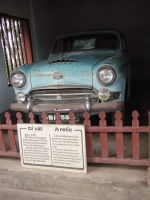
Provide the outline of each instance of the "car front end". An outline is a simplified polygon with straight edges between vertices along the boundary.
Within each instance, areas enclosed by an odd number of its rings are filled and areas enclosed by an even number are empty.
[[[13,110],[27,112],[32,112],[39,115],[43,112],[45,112],[51,116],[57,112],[64,114],[72,112],[81,116],[87,110],[91,115],[101,112],[99,111],[114,112],[118,110],[122,110],[124,108],[125,90],[127,79],[128,68],[130,59],[128,53],[125,54],[121,52],[119,45],[114,49],[108,48],[107,50],[101,49],[93,49],[95,42],[94,38],[95,32],[89,40],[89,37],[84,40],[77,34],[78,38],[73,40],[74,44],[73,51],[59,52],[51,53],[50,57],[46,60],[38,63],[34,63],[26,66],[23,66],[13,72],[11,76],[11,82],[14,87],[17,103],[11,103],[11,109]],[[118,44],[119,42],[118,36],[116,36]],[[71,43],[72,39],[66,40]]]

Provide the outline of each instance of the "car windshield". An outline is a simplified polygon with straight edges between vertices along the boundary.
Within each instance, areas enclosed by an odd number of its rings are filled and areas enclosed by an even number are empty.
[[[119,48],[118,36],[116,34],[112,33],[98,33],[100,34],[81,35],[62,38],[58,39],[55,43],[52,50],[52,54],[59,54],[65,52],[83,51],[90,50],[115,50]]]

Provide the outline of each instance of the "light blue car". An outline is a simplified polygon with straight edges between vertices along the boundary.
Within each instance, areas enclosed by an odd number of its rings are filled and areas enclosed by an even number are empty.
[[[18,111],[29,112],[31,111],[35,114],[40,115],[43,111],[47,113],[49,120],[55,120],[55,113],[59,111],[62,120],[68,120],[69,118],[68,113],[74,112],[77,119],[82,116],[83,112],[87,111],[92,115],[99,113],[100,111],[109,112],[122,111],[124,108],[124,101],[128,99],[131,91],[132,75],[132,64],[131,57],[128,52],[123,34],[119,31],[115,30],[95,30],[91,31],[87,31],[79,32],[58,37],[55,41],[48,59],[40,62],[22,66],[13,71],[11,75],[11,82],[14,88],[17,103],[12,103],[10,107],[13,110]]]

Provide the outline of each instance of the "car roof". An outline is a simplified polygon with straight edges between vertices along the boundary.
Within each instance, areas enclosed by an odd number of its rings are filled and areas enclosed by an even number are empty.
[[[62,35],[56,38],[56,40],[62,38],[64,38],[74,36],[83,35],[90,34],[105,33],[112,33],[117,34],[117,35],[121,33],[121,31],[114,29],[100,29],[94,30],[96,29],[92,30],[88,30],[80,31],[72,33],[66,34],[67,35]]]

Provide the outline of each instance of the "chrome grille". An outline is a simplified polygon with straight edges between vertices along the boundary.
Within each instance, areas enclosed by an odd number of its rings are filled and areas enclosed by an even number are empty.
[[[33,91],[31,94],[33,100],[46,101],[55,101],[60,100],[58,101],[73,100],[81,100],[86,98],[86,96],[88,96],[92,98],[97,98],[97,94],[93,93],[95,92],[89,89],[79,89],[81,90],[73,89],[72,90],[64,89],[59,90],[59,89],[57,90],[47,90],[37,91]]]
[[[84,98],[88,95],[57,95],[51,96],[53,95],[46,96],[38,95],[34,95],[32,96],[34,100],[43,100],[41,101],[48,100],[67,100],[82,99],[86,99]]]

